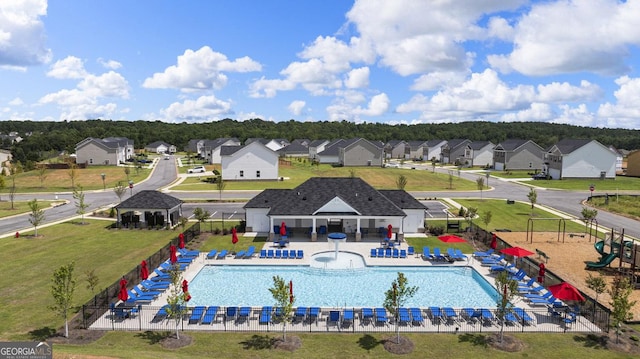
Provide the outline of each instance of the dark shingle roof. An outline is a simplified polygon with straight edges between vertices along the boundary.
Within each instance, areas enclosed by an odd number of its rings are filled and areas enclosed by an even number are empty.
[[[143,190],[116,206],[116,209],[125,208],[138,208],[161,209],[171,209],[183,203],[183,201],[171,196],[155,190]]]
[[[243,208],[270,208],[269,215],[310,215],[319,214],[319,210],[333,199],[338,198],[354,209],[354,214],[369,216],[406,216],[402,208],[425,208],[421,204],[403,191],[378,191],[359,178],[324,178],[316,177],[308,180],[292,190],[266,190],[256,196],[247,203]]]
[[[471,149],[475,150],[479,150],[487,146],[493,144],[489,141],[474,141],[469,144],[469,145]]]
[[[569,139],[565,138],[557,142],[552,148],[555,146],[561,154],[567,154],[571,153],[581,147],[593,141],[589,139]]]
[[[518,148],[528,142],[528,140],[520,139],[508,139],[498,144],[497,148],[498,147],[499,147],[503,150],[509,152],[516,150]]]

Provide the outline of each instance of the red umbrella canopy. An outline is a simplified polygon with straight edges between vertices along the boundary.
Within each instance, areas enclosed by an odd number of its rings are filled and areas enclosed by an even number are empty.
[[[523,248],[519,247],[511,247],[503,249],[500,252],[507,255],[511,255],[515,257],[523,257],[528,256],[534,254],[534,253]]]
[[[126,289],[127,282],[125,278],[123,276],[122,279],[120,281],[120,290],[118,295],[118,299],[123,301],[127,301],[128,300],[128,296],[127,287]]]
[[[143,281],[144,280],[148,279],[149,274],[147,264],[145,260],[144,260],[141,262],[140,277]]]
[[[237,231],[235,227],[233,228],[232,229],[232,243],[235,244],[239,241],[238,240]]]
[[[575,287],[570,284],[566,282],[561,283],[556,285],[549,286],[548,290],[552,293],[554,297],[560,300],[565,301],[578,301],[582,302],[586,300],[579,291]]]
[[[172,244],[170,247],[170,262],[173,264],[177,262],[176,246]]]
[[[281,236],[285,236],[287,235],[287,231],[285,222],[282,222],[280,226],[280,234]]]
[[[438,237],[442,242],[451,243],[456,243],[465,242],[465,240],[455,235],[442,235]]]

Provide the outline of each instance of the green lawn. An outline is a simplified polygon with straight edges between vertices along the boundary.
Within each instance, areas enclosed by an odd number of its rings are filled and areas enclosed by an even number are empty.
[[[640,220],[640,198],[636,196],[628,196],[620,195],[622,196],[610,195],[608,202],[605,197],[593,197],[590,203],[597,208],[603,210],[619,214],[638,220]]]
[[[529,182],[531,184],[539,187],[568,190],[584,191],[587,196],[590,192],[589,189],[591,185],[595,186],[594,194],[604,194],[607,192],[613,196],[617,190],[636,190],[640,189],[640,178],[617,176],[615,180],[611,179],[604,180],[594,179],[574,179],[552,180],[537,180]]]
[[[30,209],[28,205],[28,201],[14,201],[14,205],[12,210],[10,201],[5,197],[0,203],[0,218],[2,218],[25,213],[30,213]],[[42,201],[38,200],[39,204],[47,208],[56,204],[63,203],[65,202],[61,201]]]
[[[93,296],[86,287],[85,272],[93,269],[99,280],[98,289],[105,288],[167,243],[171,239],[177,236],[177,231],[119,230],[111,230],[105,229],[110,222],[99,220],[87,220],[85,225],[68,222],[62,224],[39,229],[37,238],[32,237],[33,232],[24,232],[19,239],[9,238],[0,242],[0,272],[5,273],[0,280],[0,337],[4,340],[27,340],[29,331],[47,327],[58,328],[64,322],[46,307],[52,304],[50,292],[51,276],[56,269],[73,261],[76,263],[75,273],[77,285],[74,301],[77,305],[83,304]]]
[[[272,339],[279,337],[280,333],[187,333],[194,340],[191,345],[175,350],[163,349],[159,341],[162,337],[161,333],[146,332],[142,333],[118,332],[110,332],[94,343],[82,346],[64,345],[54,344],[54,353],[73,355],[97,355],[109,357],[144,359],[203,358],[220,357],[241,359],[246,358],[359,358],[487,358],[491,359],[512,358],[579,358],[602,359],[632,358],[633,356],[604,349],[592,336],[579,333],[553,334],[515,334],[527,345],[521,352],[509,353],[496,350],[486,346],[487,334],[480,333],[466,334],[401,334],[411,339],[415,346],[412,353],[400,356],[388,353],[383,346],[383,340],[392,337],[392,333],[381,333],[331,334],[287,333],[301,338],[302,347],[293,352],[282,351],[270,348],[269,344]]]

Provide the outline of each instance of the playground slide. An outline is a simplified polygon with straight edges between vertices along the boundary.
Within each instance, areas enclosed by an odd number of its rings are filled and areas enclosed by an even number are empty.
[[[615,253],[609,253],[607,254],[601,258],[599,262],[587,262],[586,264],[587,268],[601,268],[605,267],[611,263],[616,257],[617,259],[617,254]]]
[[[595,243],[594,242],[594,247],[598,253],[602,256],[605,256],[607,253],[604,252],[604,248],[605,244],[604,241],[599,241]]]

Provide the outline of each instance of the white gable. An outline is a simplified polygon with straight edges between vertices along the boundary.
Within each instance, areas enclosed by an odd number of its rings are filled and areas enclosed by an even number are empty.
[[[314,214],[321,213],[356,213],[359,215],[360,213],[341,199],[338,197],[334,197],[334,198],[318,209]]]

